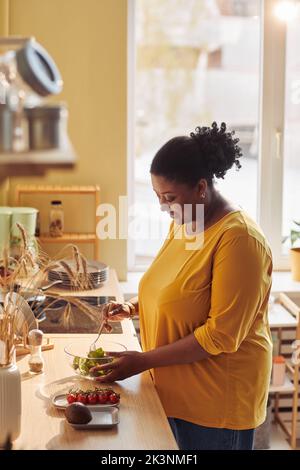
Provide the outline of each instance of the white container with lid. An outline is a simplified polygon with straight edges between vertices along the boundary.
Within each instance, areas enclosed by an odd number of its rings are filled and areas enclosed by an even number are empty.
[[[9,248],[10,242],[10,236],[12,217],[12,211],[10,207],[6,207],[2,206],[1,208],[0,206],[0,258],[2,254],[2,253],[5,248]]]
[[[67,126],[67,120],[68,112],[65,105],[61,104],[56,105],[48,105],[31,108],[27,108],[25,110],[28,122],[29,144],[29,150],[45,150],[59,148],[63,146],[63,138],[66,132]]]
[[[8,364],[2,364],[2,357],[0,353],[0,434],[0,447],[3,447],[16,439],[20,435],[21,425],[21,376],[14,359]]]
[[[11,207],[12,215],[12,222],[11,233],[13,238],[21,239],[19,230],[17,226],[17,222],[23,225],[29,238],[33,237],[35,235],[38,209],[30,207]]]

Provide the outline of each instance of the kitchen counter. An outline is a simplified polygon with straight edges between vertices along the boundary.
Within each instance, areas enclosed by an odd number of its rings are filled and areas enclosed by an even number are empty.
[[[72,428],[66,421],[63,410],[56,409],[51,402],[51,396],[72,386],[78,384],[78,378],[68,363],[64,349],[67,344],[77,342],[86,343],[88,349],[95,336],[94,334],[48,334],[46,335],[54,345],[54,349],[43,352],[45,364],[44,373],[36,375],[30,375],[28,365],[28,355],[17,358],[17,364],[22,375],[22,417],[21,434],[14,444],[14,449],[25,449],[108,450],[134,450],[143,449],[174,450],[178,449],[149,372],[135,376],[111,385],[121,396],[119,412],[120,422],[116,427],[109,429],[102,429],[91,431],[79,431]],[[107,340],[117,342],[126,346],[128,350],[140,350],[140,346],[131,320],[124,320],[122,324],[123,330],[122,334],[105,335]],[[100,287],[98,295],[115,295],[118,300],[122,300],[115,274],[112,270],[108,285]],[[93,386],[96,382],[88,381]]]
[[[112,385],[115,390],[122,395],[119,412],[120,420],[119,425],[111,429],[91,431],[76,431],[66,422],[63,410],[56,409],[52,404],[50,398],[52,393],[62,388],[68,387],[76,383],[72,369],[68,363],[63,349],[68,343],[76,341],[85,342],[88,346],[96,335],[87,335],[83,336],[74,334],[56,336],[48,335],[55,346],[53,350],[45,351],[43,355],[45,362],[45,373],[33,377],[28,371],[28,354],[17,361],[22,375],[22,416],[21,435],[14,444],[15,449],[67,449],[82,450],[101,449],[105,450],[124,449],[128,450],[147,449],[178,449],[161,404],[151,379],[150,374],[146,372]],[[139,349],[137,340],[133,333],[132,326],[128,324],[123,335],[114,335],[113,339],[126,345],[128,349]]]

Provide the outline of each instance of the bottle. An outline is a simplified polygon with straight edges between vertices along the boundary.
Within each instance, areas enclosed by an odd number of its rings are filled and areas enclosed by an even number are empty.
[[[64,225],[64,213],[63,209],[62,202],[58,200],[53,200],[55,201],[51,201],[49,232],[51,237],[60,237],[63,235]]]
[[[280,386],[284,385],[285,379],[285,374],[286,366],[285,359],[284,357],[279,355],[280,356],[274,356],[273,359],[272,380],[272,384],[276,386]]]
[[[34,329],[29,332],[28,336],[28,340],[30,348],[30,356],[28,361],[30,372],[34,374],[41,373],[44,367],[44,362],[41,349],[43,338],[43,331],[36,329]]]

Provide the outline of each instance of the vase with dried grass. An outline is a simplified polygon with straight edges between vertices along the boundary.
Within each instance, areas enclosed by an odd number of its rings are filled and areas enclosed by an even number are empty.
[[[56,255],[55,259],[51,259],[39,249],[33,254],[28,243],[28,238],[26,232],[21,224],[17,224],[21,237],[20,255],[16,258],[5,249],[0,259],[0,292],[2,299],[2,306],[0,302],[0,447],[17,438],[20,431],[21,403],[21,387],[20,374],[15,363],[15,353],[21,342],[26,351],[29,328],[36,328],[35,322],[28,324],[28,317],[37,319],[48,309],[58,301],[65,301],[63,320],[65,326],[69,328],[72,317],[72,306],[76,307],[91,320],[100,325],[104,320],[102,311],[78,298],[59,294],[55,290],[46,288],[48,301],[46,305],[40,304],[38,299],[41,293],[41,288],[51,269],[58,267],[63,268],[70,281],[74,290],[83,290],[93,288],[93,283],[87,268],[87,261],[75,245],[69,245]],[[34,300],[30,307],[26,300],[29,291]],[[105,330],[110,332],[111,328],[108,323],[104,323]]]
[[[0,447],[3,448],[8,440],[13,441],[20,435],[21,421],[21,378],[20,373],[16,365],[15,356],[15,337],[16,311],[9,301],[4,306],[0,308]]]

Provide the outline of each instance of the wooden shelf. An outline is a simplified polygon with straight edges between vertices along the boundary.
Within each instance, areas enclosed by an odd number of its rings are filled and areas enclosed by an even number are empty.
[[[7,177],[16,176],[21,176],[44,175],[46,171],[57,168],[66,169],[73,168],[76,162],[76,158],[75,153],[71,146],[70,146],[67,151],[61,150],[36,151],[15,153],[0,153],[0,181]]]
[[[72,194],[94,194],[95,190],[100,191],[100,186],[63,186],[57,185],[53,186],[47,185],[18,185],[17,190],[22,193],[31,194]]]
[[[76,154],[68,138],[63,144],[62,148],[58,149],[39,151],[28,151],[20,152],[0,153],[0,182],[4,180],[8,177],[19,176],[43,176],[48,170],[55,169],[69,169],[74,168],[77,158]]]
[[[270,393],[290,393],[295,391],[295,388],[293,384],[289,378],[287,377],[285,377],[285,381],[283,385],[279,386],[274,385],[270,385],[269,392]]]
[[[99,218],[96,214],[97,209],[100,203],[100,187],[97,185],[69,186],[55,185],[18,185],[16,188],[16,204],[21,206],[21,196],[25,194],[34,196],[38,194],[48,195],[52,194],[69,196],[70,195],[83,196],[93,196],[95,208],[95,224],[93,233],[84,233],[66,232],[60,237],[53,237],[48,233],[43,233],[37,238],[41,243],[48,244],[66,244],[71,243],[76,244],[80,243],[84,244],[89,243],[94,245],[94,259],[99,261],[99,241],[96,234]],[[49,229],[45,227],[44,229]]]
[[[37,238],[40,242],[45,243],[66,243],[70,242],[83,243],[95,242],[96,238],[96,234],[92,233],[65,233],[60,237],[53,237],[48,234],[43,234]]]
[[[286,361],[286,372],[285,381],[282,386],[276,386],[270,385],[269,392],[275,394],[274,418],[285,432],[289,438],[292,449],[296,449],[297,431],[298,399],[299,381],[299,365]],[[286,328],[295,330],[295,339],[300,340],[300,309],[299,304],[295,303],[295,299],[292,299],[288,294],[281,292],[278,297],[277,301],[272,307],[269,312],[269,317],[270,327],[277,330],[279,345],[278,351],[279,355],[282,355],[282,348],[283,342],[282,335],[282,331]],[[280,395],[289,393],[292,397],[292,409],[291,426],[287,427],[281,416],[280,409]],[[287,374],[291,377],[292,381],[290,379]]]

